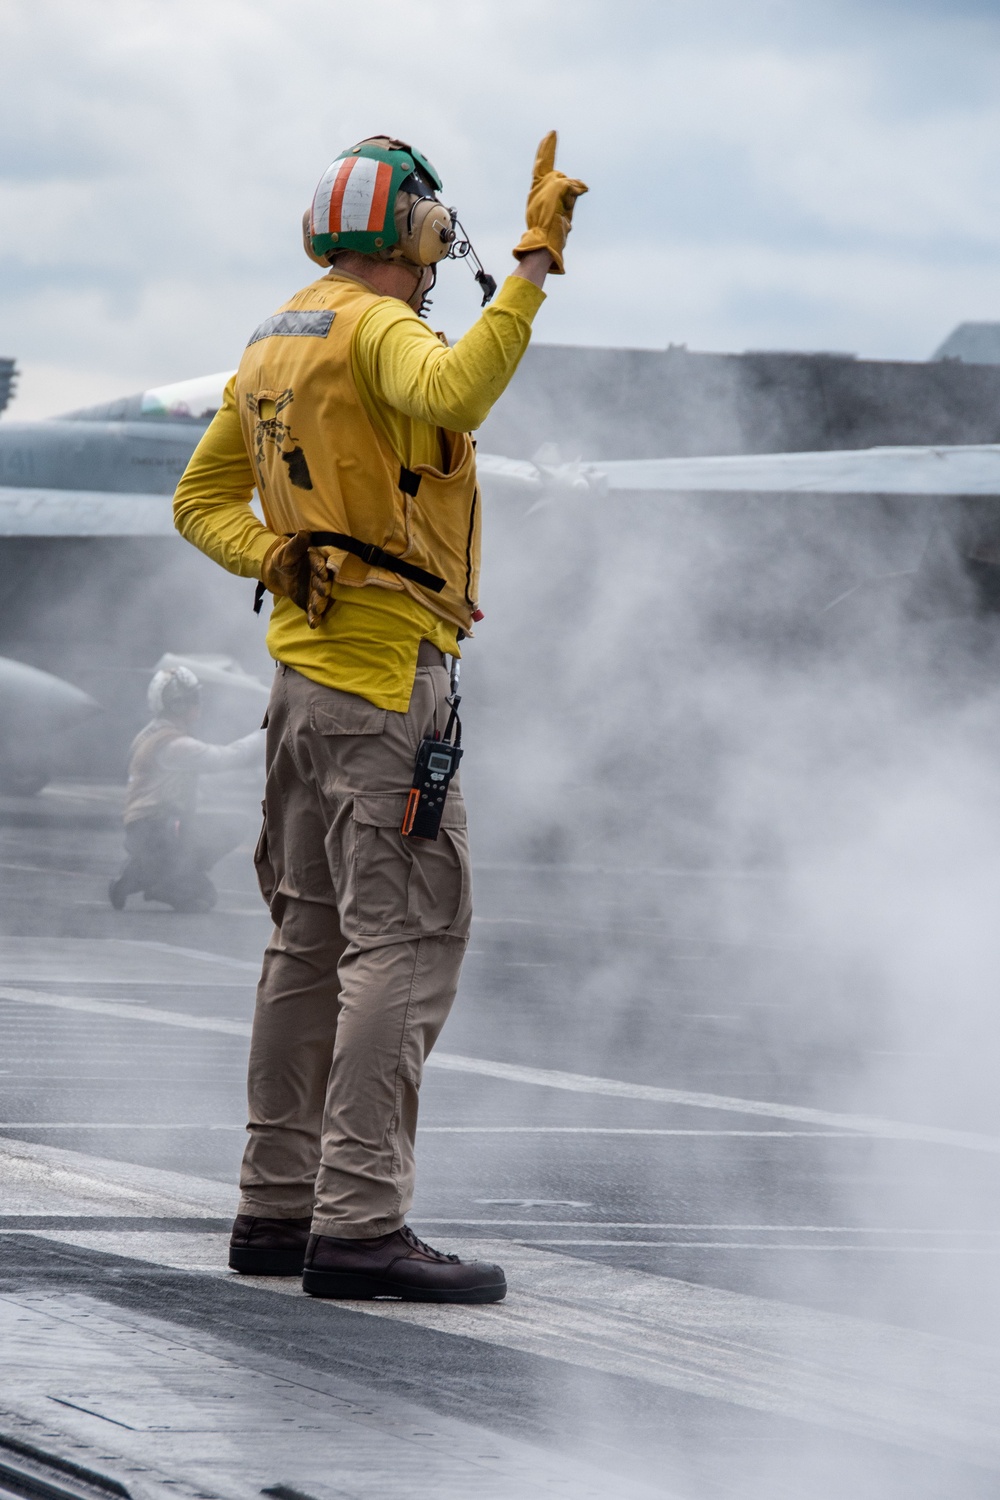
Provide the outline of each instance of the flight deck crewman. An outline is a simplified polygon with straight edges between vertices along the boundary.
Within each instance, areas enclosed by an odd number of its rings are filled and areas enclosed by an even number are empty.
[[[404,1222],[413,1195],[415,1135],[421,1070],[453,1003],[472,916],[464,803],[453,780],[436,841],[402,836],[418,745],[445,728],[449,682],[445,664],[478,617],[480,502],[471,437],[512,377],[527,345],[547,272],[560,273],[575,200],[587,188],[554,169],[555,132],[538,147],[517,268],[466,335],[449,349],[420,317],[439,262],[456,249],[456,217],[436,197],[442,183],[426,158],[401,141],[375,136],[342,153],[321,179],[303,229],[308,254],[329,270],[260,325],[178,487],[173,508],[179,532],[228,570],[258,580],[276,597],[266,638],[277,670],[268,712],[265,817],[255,863],[274,923],[258,989],[248,1077],[249,1131],[229,1265],[242,1273],[303,1276],[304,1289],[318,1296],[460,1302],[495,1302],[507,1292],[502,1268],[438,1252],[420,1241]],[[256,486],[266,523],[250,508]]]
[[[264,749],[260,729],[227,745],[208,744],[191,733],[200,713],[200,685],[195,673],[182,664],[156,670],[147,690],[147,701],[152,717],[131,744],[124,816],[125,843],[128,857],[120,874],[109,885],[109,899],[116,910],[123,909],[130,895],[140,893],[149,901],[160,901],[182,912],[207,912],[214,907],[218,894],[207,872],[238,844],[243,834],[242,820],[222,813],[207,813],[197,808],[199,777],[261,764]]]

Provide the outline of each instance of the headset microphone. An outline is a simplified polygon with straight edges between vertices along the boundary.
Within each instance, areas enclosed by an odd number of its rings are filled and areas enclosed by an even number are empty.
[[[476,281],[479,285],[483,294],[482,304],[483,308],[491,301],[497,290],[497,281],[486,272],[465,231],[457,216],[456,209],[450,209],[454,228],[461,232],[462,238],[453,240],[449,252],[449,258],[468,259]]]

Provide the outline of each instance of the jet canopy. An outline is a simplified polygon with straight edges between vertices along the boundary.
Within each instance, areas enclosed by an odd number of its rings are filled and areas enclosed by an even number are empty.
[[[211,420],[222,405],[224,388],[234,371],[225,372],[174,383],[150,389],[142,393],[140,400],[139,415],[145,418],[159,418],[167,420]]]

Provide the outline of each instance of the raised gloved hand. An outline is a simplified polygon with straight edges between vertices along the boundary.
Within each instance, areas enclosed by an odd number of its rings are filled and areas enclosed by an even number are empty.
[[[261,569],[261,581],[271,593],[291,598],[306,614],[310,628],[315,629],[330,606],[332,583],[327,567],[326,555],[321,549],[310,546],[310,532],[302,529],[289,538],[282,538],[272,546],[265,556]]]
[[[552,273],[564,274],[563,253],[571,224],[573,209],[577,198],[588,191],[587,185],[579,180],[569,178],[554,168],[557,133],[551,130],[541,141],[536,156],[526,210],[527,229],[513,252],[518,259],[534,251],[547,249],[552,257]]]

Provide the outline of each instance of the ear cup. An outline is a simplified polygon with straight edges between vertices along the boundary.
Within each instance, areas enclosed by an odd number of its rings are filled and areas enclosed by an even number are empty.
[[[330,263],[326,256],[319,255],[312,248],[312,213],[311,208],[306,210],[303,216],[302,227],[303,247],[310,260],[327,269]]]
[[[446,257],[456,236],[449,209],[434,198],[420,198],[412,207],[407,216],[407,228],[400,241],[400,248],[407,259],[419,265],[426,266],[435,264]]]

